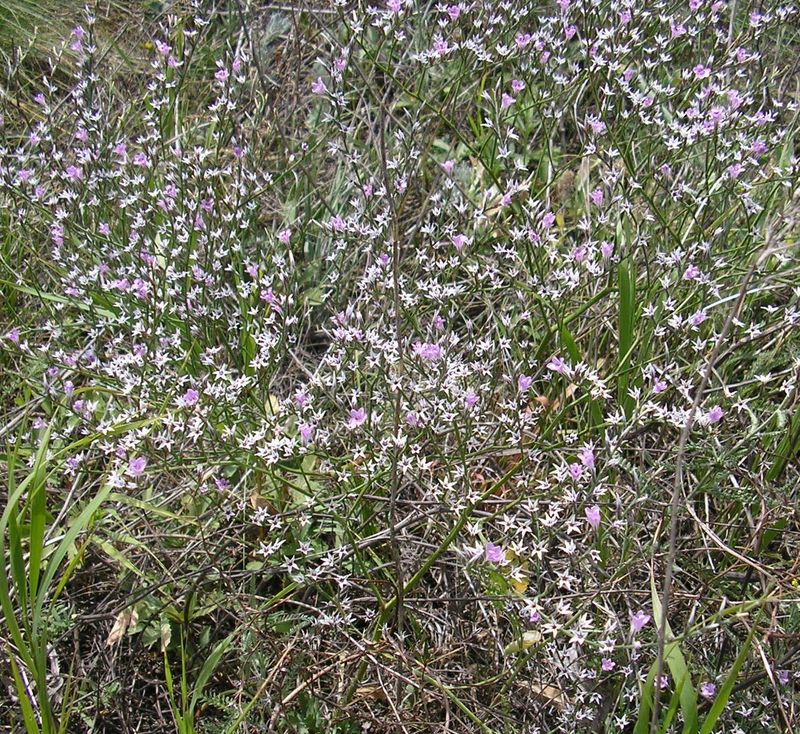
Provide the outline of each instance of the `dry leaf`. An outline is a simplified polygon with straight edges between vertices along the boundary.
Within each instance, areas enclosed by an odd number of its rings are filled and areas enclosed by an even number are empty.
[[[555,705],[559,708],[564,708],[571,704],[565,693],[559,689],[555,687],[547,685],[541,686],[531,682],[529,689],[536,697],[551,703]]]
[[[114,624],[107,638],[106,646],[110,647],[118,643],[121,638],[125,635],[129,628],[135,626],[138,620],[138,613],[135,608],[128,610],[124,610],[118,614]]]
[[[161,651],[165,652],[171,640],[171,626],[169,621],[162,621],[160,629]]]
[[[524,594],[527,589],[529,585],[529,581],[525,576],[521,579],[512,579],[512,586],[517,593]]]
[[[365,685],[357,688],[355,693],[356,699],[363,699],[367,698],[376,699],[386,699],[386,695],[382,687],[375,685]]]

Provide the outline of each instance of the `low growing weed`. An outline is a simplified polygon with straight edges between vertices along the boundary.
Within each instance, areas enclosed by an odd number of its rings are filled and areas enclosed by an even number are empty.
[[[104,68],[106,45],[89,8],[38,82],[9,66],[0,125],[0,305],[4,472],[7,480],[0,590],[9,691],[0,706],[11,725],[29,732],[609,732],[789,732],[798,728],[798,312],[797,9],[787,4],[585,0],[431,3],[391,0],[378,6],[335,0],[327,6],[175,3],[126,71]]]

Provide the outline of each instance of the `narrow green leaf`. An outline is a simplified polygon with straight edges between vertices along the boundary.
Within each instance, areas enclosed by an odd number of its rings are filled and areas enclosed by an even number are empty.
[[[93,516],[100,506],[106,499],[112,488],[111,484],[104,484],[92,500],[86,505],[59,542],[55,550],[49,558],[36,601],[34,609],[34,623],[41,619],[43,606],[47,597],[47,591],[52,583],[59,568],[69,549],[74,543],[80,533],[84,531],[89,524]]]
[[[222,657],[226,652],[232,641],[232,634],[219,642],[215,647],[202,666],[193,690],[189,710],[192,715],[199,699],[205,686],[217,667]]]
[[[681,708],[684,718],[684,732],[696,732],[698,727],[697,700],[697,694],[692,684],[690,671],[679,645],[667,621],[665,621],[665,635],[666,643],[664,651],[664,661],[672,677],[676,689],[680,688],[680,696]],[[654,621],[657,629],[660,628],[663,611],[652,574],[651,575],[651,592]]]
[[[12,672],[26,730],[30,734],[39,734],[40,730],[30,701],[17,664],[13,655],[9,653],[9,658]]]
[[[43,553],[46,522],[46,483],[47,455],[51,430],[49,425],[44,432],[35,459],[32,471],[33,477],[29,503],[30,511],[29,558],[29,593],[32,607],[38,590],[41,560]]]
[[[657,670],[657,661],[653,661],[646,680],[641,689],[639,714],[635,725],[633,734],[648,734],[650,726],[650,718],[654,703],[654,683]]]
[[[755,630],[755,625],[753,625],[736,659],[724,683],[720,689],[709,712],[704,721],[700,729],[699,734],[713,734],[714,728],[718,720],[728,703],[730,696],[738,675],[746,659],[751,646]]]

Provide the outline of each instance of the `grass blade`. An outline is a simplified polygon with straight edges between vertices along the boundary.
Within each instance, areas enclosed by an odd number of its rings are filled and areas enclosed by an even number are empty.
[[[755,625],[750,630],[750,631],[725,681],[715,699],[713,704],[700,729],[699,734],[713,734],[714,728],[717,722],[727,705],[737,677],[747,657],[751,646],[755,631]]]

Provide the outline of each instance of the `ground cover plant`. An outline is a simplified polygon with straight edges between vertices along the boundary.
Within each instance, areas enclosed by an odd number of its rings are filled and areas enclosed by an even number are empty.
[[[798,11],[792,4],[697,0],[612,3],[601,0],[267,4],[232,2],[143,3],[139,14],[107,2],[76,11],[64,42],[44,55],[21,30],[5,41],[0,120],[0,483],[1,730],[17,732],[484,732],[703,732],[792,732],[800,729],[800,473],[798,223]]]

